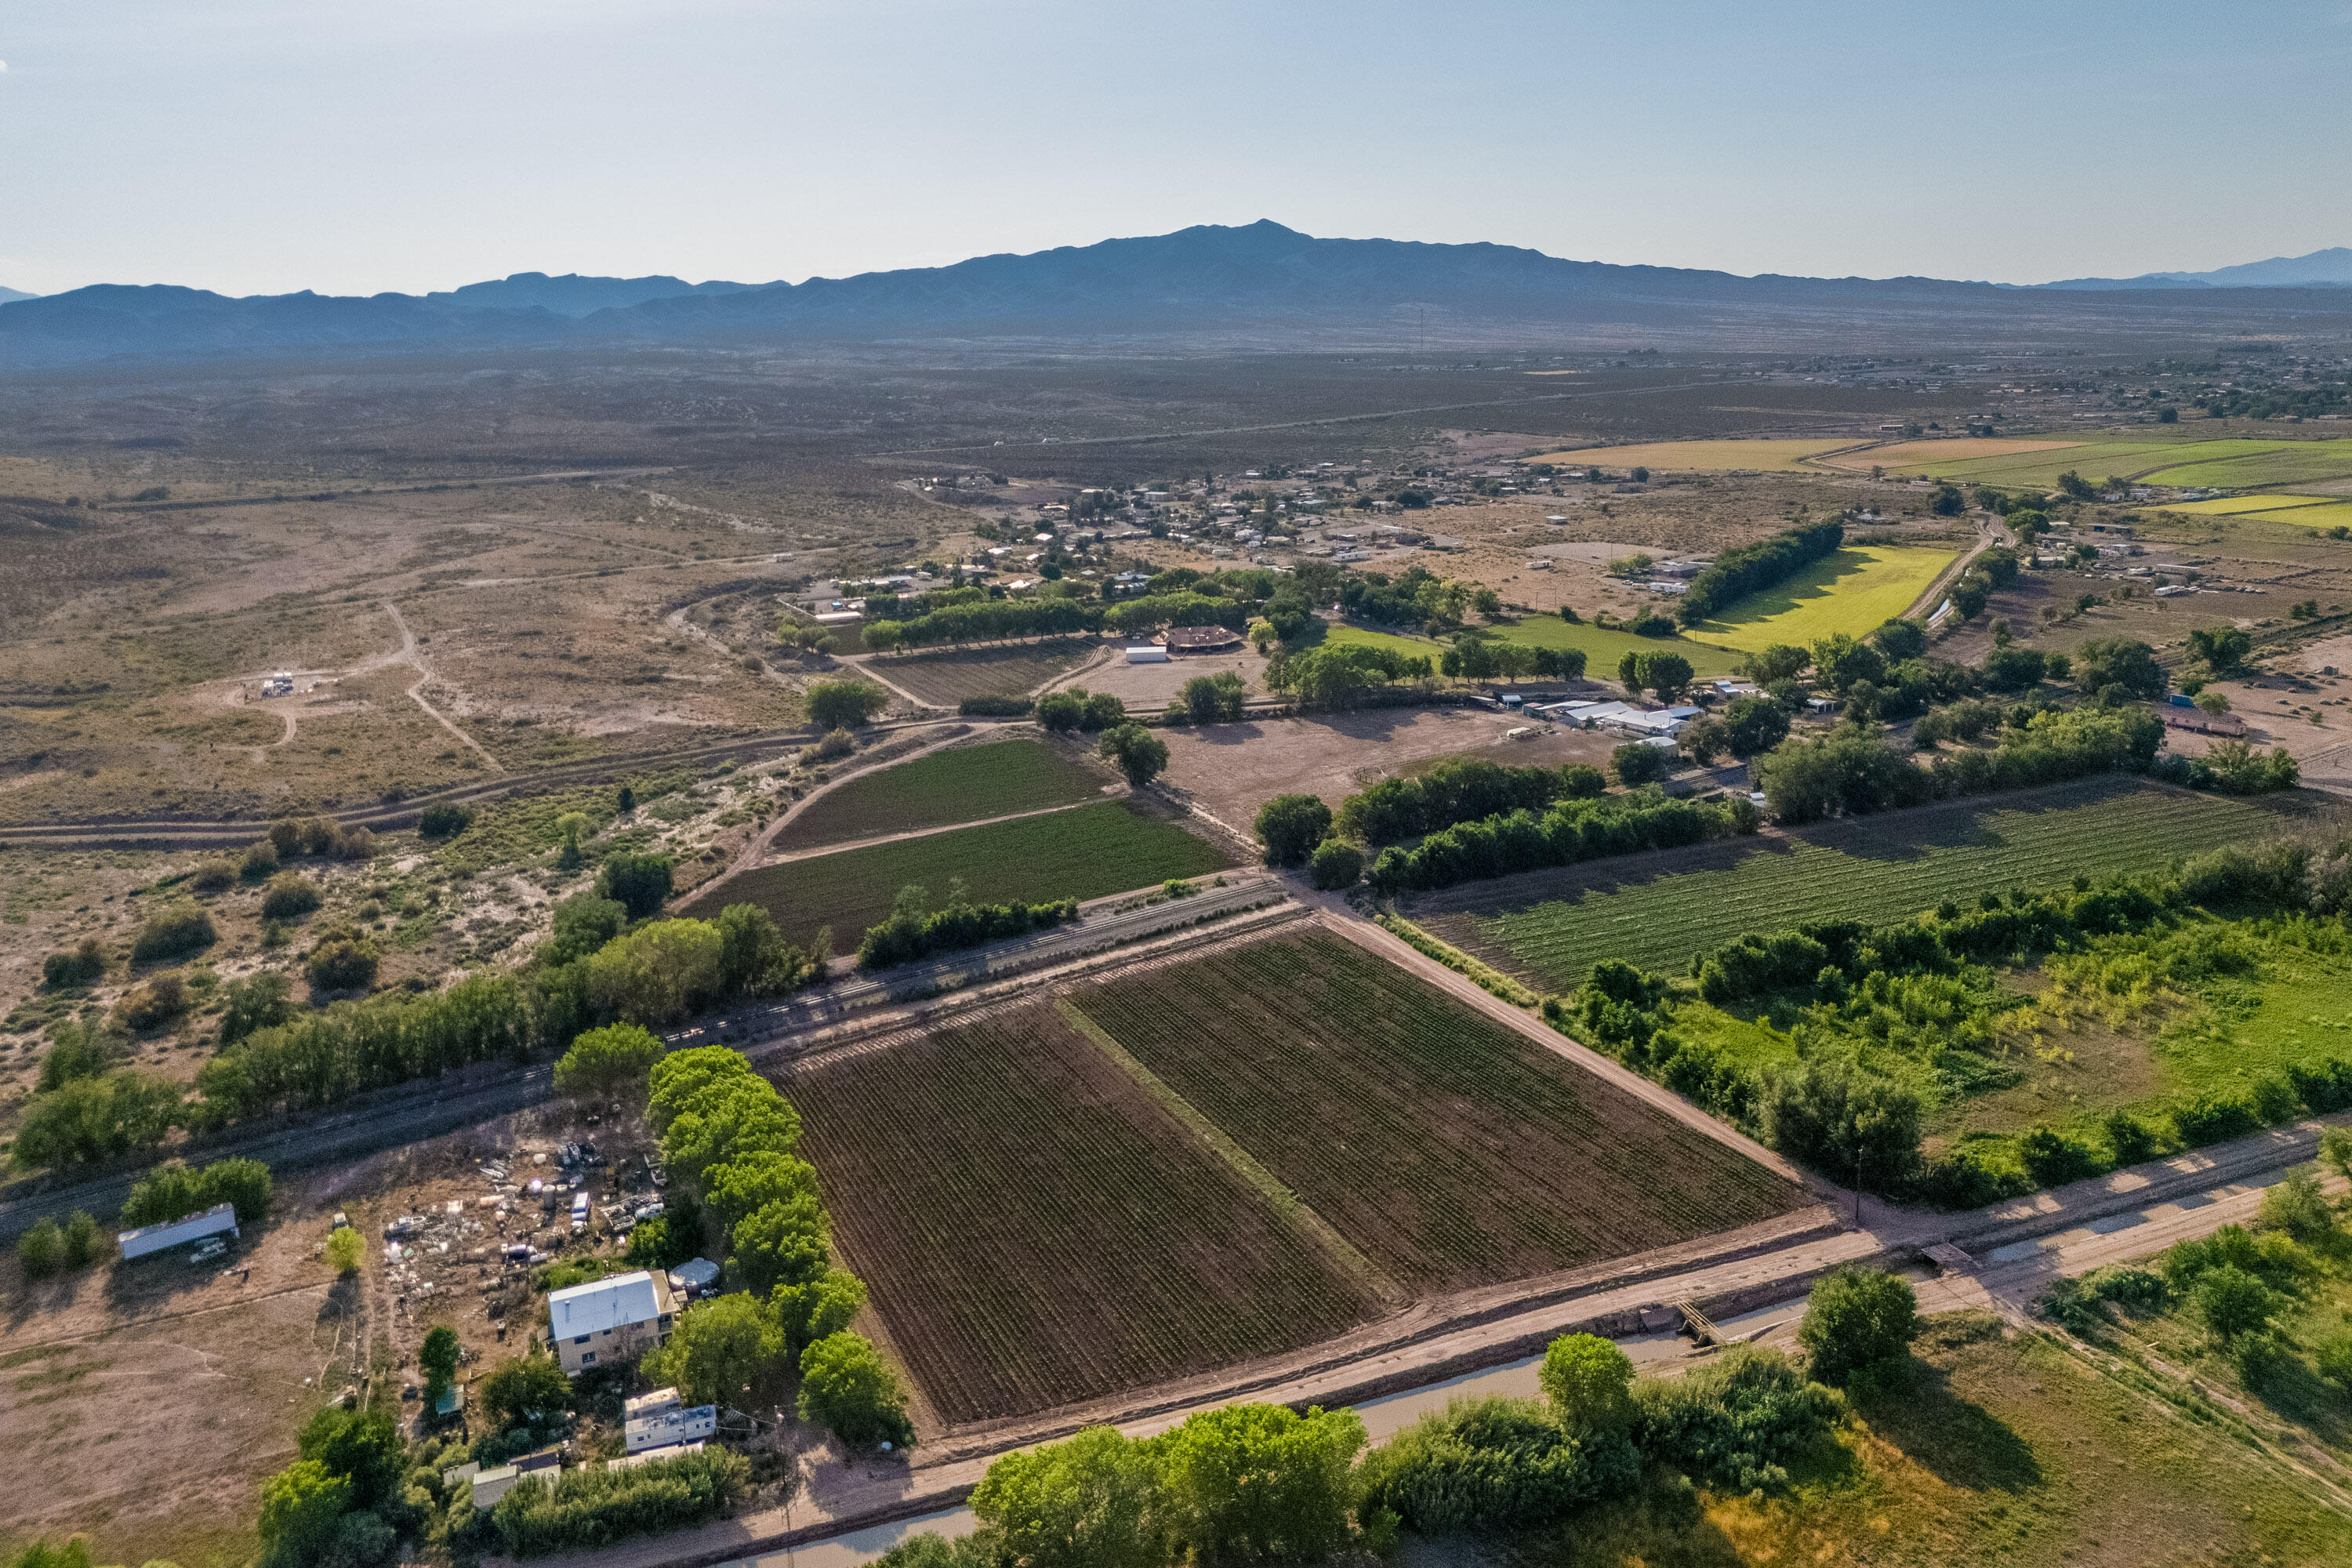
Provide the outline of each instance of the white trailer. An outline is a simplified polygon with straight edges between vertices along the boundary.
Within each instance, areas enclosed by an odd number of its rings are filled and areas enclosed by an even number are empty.
[[[119,1233],[118,1244],[122,1258],[129,1260],[173,1247],[224,1234],[234,1237],[239,1234],[233,1205],[226,1202],[197,1215]]]

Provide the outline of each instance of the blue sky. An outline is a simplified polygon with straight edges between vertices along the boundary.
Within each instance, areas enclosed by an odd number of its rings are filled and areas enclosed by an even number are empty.
[[[2352,160],[2344,156],[2352,0],[2215,4],[1508,4],[946,3],[704,0],[14,0],[0,14],[0,285],[49,293],[89,282],[183,282],[232,292],[424,290],[525,269],[793,280],[1267,216],[1315,234],[1516,243],[1569,258],[1813,274],[1928,275],[2020,281],[2223,265],[2352,242]]]

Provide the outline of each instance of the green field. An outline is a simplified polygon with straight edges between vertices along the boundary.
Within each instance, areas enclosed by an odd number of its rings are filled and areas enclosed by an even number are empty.
[[[727,904],[747,900],[766,907],[791,939],[805,942],[820,927],[832,927],[837,949],[854,948],[863,932],[887,916],[900,888],[914,884],[928,889],[934,908],[946,902],[951,879],[961,879],[973,902],[1089,899],[1220,871],[1234,864],[1226,854],[1150,807],[1124,801],[1105,801],[1061,811],[758,868],[697,898],[680,912],[707,918]]]
[[[1110,777],[1037,740],[1016,740],[949,749],[846,782],[811,802],[772,841],[778,853],[919,828],[945,826],[1084,801],[1098,795]]]
[[[2283,443],[2265,440],[2168,441],[2155,437],[2146,439],[2095,439],[2079,446],[1923,464],[1909,472],[2008,487],[2051,488],[2063,472],[2076,471],[2095,484],[2112,475],[2135,479],[2168,465],[2237,458],[2271,449]]]
[[[952,706],[971,696],[1023,696],[1074,666],[1096,647],[1092,643],[1066,640],[1012,647],[930,652],[877,661],[872,668],[919,698],[940,706]]]
[[[2163,468],[2147,477],[2154,483],[2177,486],[2245,488],[2305,483],[2352,475],[2352,438],[2339,438],[2288,443],[2200,443],[2196,460]],[[2206,452],[2203,448],[2228,445],[2252,448],[2248,454]]]
[[[2074,876],[2158,868],[2179,856],[2224,843],[2258,841],[2315,808],[2302,796],[2274,797],[2263,805],[2197,795],[2137,780],[2101,779],[2063,785],[2000,805],[1981,801],[1831,822],[1794,831],[1473,884],[1419,900],[1407,913],[1444,939],[1538,987],[1569,992],[1601,958],[1614,957],[1662,972],[1681,973],[1690,958],[1745,932],[1833,919],[1886,921],[1981,891],[2050,885]]]
[[[1424,637],[1391,634],[1344,623],[1327,623],[1321,636],[1308,637],[1304,646],[1325,644],[1339,647],[1359,646],[1384,648],[1407,658],[1425,657],[1431,658],[1433,667],[1444,651],[1444,645]]]
[[[1853,438],[1806,438],[1706,439],[1558,450],[1529,458],[1530,463],[1622,469],[1639,466],[1665,470],[1733,471],[1746,469],[1787,472],[1811,471],[1801,459],[1857,444]]]
[[[1318,931],[1234,946],[1199,959],[1129,974],[1076,992],[1076,1006],[1394,1280],[1417,1289],[1459,1289],[1580,1267],[1769,1219],[1805,1202],[1796,1185],[1342,936]]]
[[[2277,511],[2328,502],[2338,498],[2316,495],[2263,494],[2217,498],[2196,501],[2168,503],[2161,509],[2167,511],[2196,515],[2243,515]]]
[[[1678,636],[1650,637],[1596,626],[1588,622],[1571,625],[1554,616],[1532,616],[1492,627],[1502,641],[1538,648],[1581,648],[1587,656],[1588,676],[1612,679],[1623,654],[1671,650],[1686,657],[1698,677],[1707,679],[1734,673],[1740,657],[1737,652]]]
[[[1924,548],[1864,546],[1843,548],[1771,588],[1749,595],[1689,635],[1692,640],[1751,653],[1776,643],[1807,646],[1840,632],[1858,637],[1906,611],[1955,558],[1958,552]]]

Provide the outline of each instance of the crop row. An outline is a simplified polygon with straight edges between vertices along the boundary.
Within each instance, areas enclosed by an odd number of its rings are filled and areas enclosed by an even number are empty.
[[[1420,1289],[1457,1289],[1569,1268],[1761,1220],[1791,1207],[1797,1189],[1743,1156],[1340,937],[1319,932],[1250,944],[1085,989],[1076,998],[1082,1010],[1394,1279]]]
[[[807,942],[821,926],[833,929],[837,946],[847,946],[887,915],[899,890],[910,885],[926,889],[932,908],[945,904],[951,883],[960,879],[973,902],[1045,902],[1066,898],[1085,900],[1222,870],[1232,863],[1217,847],[1144,806],[1108,800],[1059,811],[761,867],[729,881],[710,896],[710,902],[754,902],[767,909],[791,941]]]
[[[950,707],[971,696],[1024,695],[1076,663],[1089,645],[1073,642],[1047,642],[1032,645],[937,653],[894,659],[881,667],[892,682],[930,703]]]
[[[1745,933],[1834,919],[1887,921],[1954,900],[2019,886],[2043,887],[2072,878],[2158,868],[2180,855],[2262,836],[2294,807],[2195,795],[2141,781],[2104,778],[2051,788],[2027,805],[1955,805],[1825,823],[1790,833],[1667,851],[1630,863],[1575,867],[1473,886],[1423,900],[1411,910],[1413,920],[1498,967],[1553,991],[1571,990],[1598,960],[1614,957],[1654,971],[1679,971],[1691,957]]]
[[[817,798],[778,835],[776,848],[786,851],[917,828],[943,826],[1092,799],[1109,779],[1037,740],[1016,740],[943,750],[851,781]]]
[[[1255,1193],[1045,1005],[799,1072],[788,1087],[806,1122],[804,1149],[824,1174],[844,1258],[872,1285],[874,1307],[921,1387],[950,1423],[1013,1415],[1102,1395],[1295,1347],[1343,1331],[1369,1311],[1369,1299],[1295,1236]]]

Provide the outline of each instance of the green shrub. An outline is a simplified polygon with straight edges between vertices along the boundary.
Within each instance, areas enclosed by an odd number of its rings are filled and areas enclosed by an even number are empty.
[[[48,955],[43,965],[43,984],[51,989],[68,989],[89,985],[103,976],[108,965],[105,949],[96,937],[89,937],[79,943],[75,949]]]
[[[17,1255],[21,1270],[26,1279],[45,1279],[62,1270],[65,1266],[65,1251],[62,1229],[55,1220],[44,1218],[21,1234],[17,1247]]]
[[[1634,1385],[1638,1410],[1633,1439],[1644,1457],[1682,1468],[1697,1483],[1733,1493],[1786,1485],[1788,1461],[1826,1435],[1843,1413],[1843,1401],[1835,1391],[1806,1379],[1787,1357],[1755,1346],[1735,1348],[1712,1363],[1696,1366],[1678,1378],[1642,1380]]]
[[[381,958],[374,944],[354,931],[324,933],[305,961],[307,977],[314,990],[326,993],[363,990],[374,984]]]
[[[877,685],[859,680],[829,680],[811,683],[804,694],[809,721],[824,731],[856,729],[888,709],[890,694]]]
[[[1032,699],[1025,696],[984,695],[963,698],[960,702],[959,710],[961,716],[1012,718],[1024,717],[1031,713],[1034,704]]]
[[[262,881],[279,869],[281,859],[280,851],[269,838],[264,838],[250,845],[239,862],[239,874],[246,881]]]
[[[1332,811],[1318,796],[1302,794],[1275,795],[1260,808],[1254,828],[1264,847],[1265,864],[1275,867],[1293,867],[1304,864],[1331,829]]]
[[[426,839],[446,839],[462,833],[473,821],[473,813],[463,805],[446,802],[428,805],[422,811],[419,823],[419,834]]]
[[[1860,1369],[1905,1354],[1919,1330],[1916,1292],[1901,1277],[1887,1271],[1842,1267],[1815,1283],[1798,1336],[1808,1353],[1810,1371],[1820,1382],[1842,1384]]]
[[[295,919],[318,910],[324,899],[318,885],[296,872],[285,871],[271,878],[265,890],[260,908],[263,918],[272,920]]]
[[[490,1516],[508,1554],[519,1558],[600,1547],[634,1534],[666,1532],[699,1524],[723,1515],[751,1487],[750,1461],[729,1450],[709,1446],[699,1452],[618,1469],[602,1466],[583,1466],[562,1471],[552,1482],[538,1474],[523,1478],[502,1497]]]
[[[199,863],[190,877],[191,884],[198,891],[217,892],[235,885],[239,874],[236,864],[227,859],[215,858]]]
[[[1455,1399],[1444,1412],[1429,1414],[1368,1456],[1361,1468],[1362,1498],[1360,1512],[1387,1509],[1406,1526],[1424,1534],[1526,1529],[1555,1524],[1597,1499],[1623,1495],[1638,1483],[1641,1460],[1622,1431],[1611,1430],[1580,1440],[1534,1400]]]
[[[275,1187],[269,1167],[256,1160],[231,1157],[194,1168],[175,1161],[156,1168],[134,1184],[121,1214],[123,1226],[133,1227],[167,1222],[202,1212],[226,1201],[233,1205],[240,1226],[255,1224],[268,1215]]]
[[[1673,772],[1673,755],[1664,749],[1638,742],[1616,747],[1612,755],[1612,771],[1620,784],[1630,787],[1662,781]]]
[[[1330,838],[1317,846],[1311,860],[1312,883],[1318,889],[1337,890],[1354,887],[1361,878],[1364,863],[1362,852],[1345,839]]]
[[[132,945],[132,960],[144,963],[184,957],[214,944],[217,933],[208,914],[193,901],[184,901],[167,906],[146,918]]]
[[[646,920],[658,913],[673,889],[672,862],[668,857],[656,854],[616,853],[606,858],[600,868],[594,889],[597,899],[619,901],[626,909],[631,921]]]
[[[869,1341],[845,1331],[812,1342],[802,1355],[798,1410],[803,1418],[824,1426],[853,1448],[871,1447],[886,1441],[902,1448],[911,1444],[914,1433],[906,1415],[904,1390]]]

